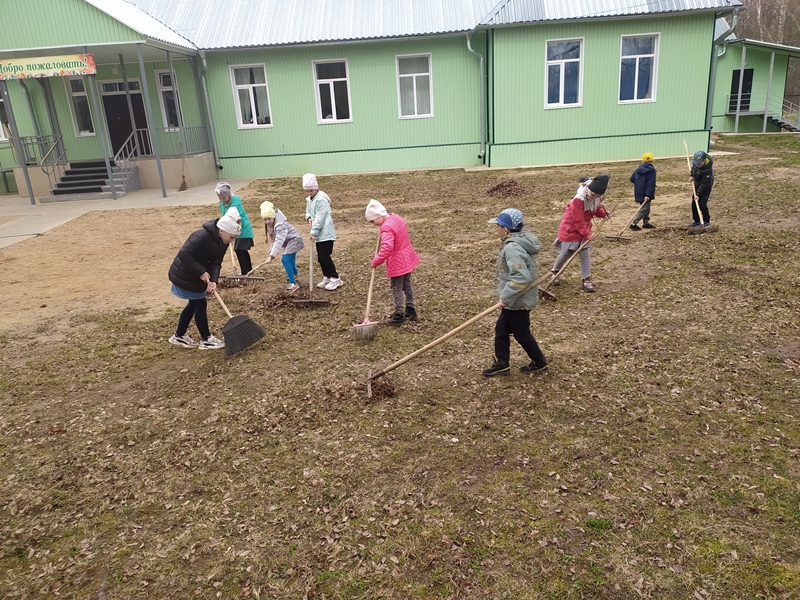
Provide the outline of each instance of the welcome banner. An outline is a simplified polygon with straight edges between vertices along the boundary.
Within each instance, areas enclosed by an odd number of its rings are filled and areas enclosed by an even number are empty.
[[[7,60],[0,60],[0,80],[20,79],[46,77],[92,75],[96,73],[96,68],[94,56],[90,54],[75,54],[44,57],[23,58]]]

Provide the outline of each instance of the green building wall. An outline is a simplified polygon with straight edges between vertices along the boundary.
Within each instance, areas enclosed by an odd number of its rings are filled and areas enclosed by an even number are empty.
[[[491,55],[493,120],[488,160],[489,166],[543,165],[639,158],[646,150],[658,156],[683,155],[683,139],[692,148],[708,148],[709,133],[704,128],[713,37],[713,14],[682,17],[612,20],[595,23],[577,22],[499,29],[494,32]],[[583,38],[583,71],[582,107],[545,109],[545,61],[547,40]],[[620,104],[618,98],[621,36],[659,34],[655,102]]]
[[[226,177],[251,177],[297,175],[310,171],[323,173],[392,170],[473,165],[479,163],[480,132],[479,95],[479,61],[467,48],[465,35],[423,40],[261,50],[242,52],[216,52],[208,56],[208,85],[221,163]],[[264,63],[266,70],[273,127],[260,129],[237,129],[230,65]],[[434,117],[401,120],[398,115],[396,55],[431,53]],[[317,124],[312,62],[346,58],[350,91],[352,122]]]

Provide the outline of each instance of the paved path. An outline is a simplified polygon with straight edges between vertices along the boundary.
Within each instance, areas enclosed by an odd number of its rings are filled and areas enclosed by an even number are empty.
[[[115,200],[107,199],[71,200],[67,201],[30,204],[30,199],[13,194],[0,195],[0,249],[36,236],[92,211],[198,205],[211,205],[217,202],[214,189],[217,182],[214,181],[182,192],[167,190],[168,197],[164,198],[160,189],[138,190]],[[248,185],[252,179],[230,180],[232,190],[236,191]]]

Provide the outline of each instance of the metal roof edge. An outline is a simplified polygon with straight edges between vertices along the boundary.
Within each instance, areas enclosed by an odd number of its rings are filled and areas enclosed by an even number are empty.
[[[176,38],[178,42],[160,38],[152,31],[143,31],[141,27],[136,24],[120,18],[121,17],[109,9],[108,4],[108,0],[84,0],[84,1],[111,18],[127,27],[145,38],[145,41],[156,41],[174,48],[181,48],[185,50],[189,50],[198,51],[198,47],[194,43],[173,30],[169,27],[148,13],[139,8],[135,5],[124,0],[122,0],[127,8],[140,14],[146,19],[150,20],[171,33]]]
[[[728,42],[728,45],[740,44],[745,45],[770,49],[793,55],[800,57],[800,47],[789,46],[787,45],[743,38],[737,38]]]

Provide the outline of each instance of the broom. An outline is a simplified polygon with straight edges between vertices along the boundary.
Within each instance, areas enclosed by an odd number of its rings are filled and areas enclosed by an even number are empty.
[[[245,315],[233,316],[226,306],[216,290],[213,291],[216,298],[229,318],[229,320],[223,327],[222,332],[224,337],[225,347],[225,355],[230,356],[247,348],[265,336],[265,332],[260,326]]]
[[[363,322],[359,324],[354,324],[351,330],[354,338],[361,340],[371,340],[377,335],[378,323],[369,320],[369,313],[371,304],[375,274],[376,269],[372,266],[365,314],[365,318]],[[377,243],[376,254],[380,247],[380,236]]]

